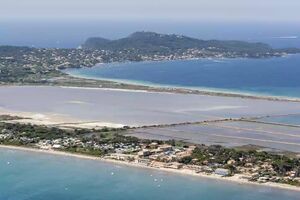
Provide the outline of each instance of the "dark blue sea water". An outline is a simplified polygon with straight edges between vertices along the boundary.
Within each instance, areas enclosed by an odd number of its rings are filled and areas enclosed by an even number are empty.
[[[32,153],[13,150],[0,149],[0,200],[51,200],[55,199],[60,200],[131,200],[171,200],[201,199],[209,200],[299,200],[299,192],[288,191],[259,186],[241,185],[233,183],[167,173],[158,171],[127,167],[95,161],[36,153]]]
[[[154,62],[126,63],[108,64],[99,65],[92,68],[70,69],[65,71],[71,75],[98,79],[109,79],[122,82],[127,82],[139,84],[191,88],[197,88],[203,90],[210,90],[227,92],[244,93],[258,95],[294,97],[300,98],[300,55],[290,55],[286,57],[262,59],[225,59],[213,60],[209,59]]]

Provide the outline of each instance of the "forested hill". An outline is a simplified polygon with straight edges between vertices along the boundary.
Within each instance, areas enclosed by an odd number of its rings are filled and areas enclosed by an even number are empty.
[[[271,52],[275,51],[267,44],[261,43],[252,43],[241,41],[209,40],[202,40],[180,35],[170,34],[160,34],[152,32],[135,32],[127,37],[115,40],[110,40],[102,38],[91,38],[87,39],[85,43],[81,45],[83,49],[94,49],[109,50],[113,51],[118,50],[133,49],[145,52],[166,52],[182,50],[193,49],[199,49],[212,51],[219,52],[226,52],[249,53],[260,53]]]

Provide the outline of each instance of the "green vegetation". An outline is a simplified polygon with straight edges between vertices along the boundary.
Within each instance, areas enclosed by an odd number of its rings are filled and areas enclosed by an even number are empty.
[[[67,151],[67,152],[80,154],[94,156],[103,156],[107,153],[100,149],[97,149],[89,147],[85,148],[79,147],[68,147],[63,150],[63,151]]]
[[[57,69],[69,67],[92,66],[99,62],[94,54],[87,50],[86,51],[74,49],[40,49],[34,48],[22,47],[0,46],[0,83],[32,83],[30,84],[39,83],[45,83],[49,79],[56,77],[60,77],[64,75],[63,73]]]
[[[38,138],[41,139],[55,139],[63,137],[71,137],[77,135],[76,129],[75,131],[68,131],[53,127],[51,128],[44,126],[40,126],[28,124],[12,123],[0,123],[0,129],[3,133],[12,134],[16,137]]]
[[[260,177],[269,176],[285,177],[287,174],[291,174],[291,176],[298,177],[300,176],[300,158],[293,158],[282,155],[274,154],[261,151],[249,150],[250,151],[231,149],[233,148],[225,148],[216,144],[211,146],[198,146],[194,151],[191,157],[187,158],[182,161],[186,164],[193,163],[199,165],[220,165],[225,168],[230,170],[232,174],[241,172],[240,169],[249,169],[249,172],[255,168],[259,168],[258,174],[250,180],[257,181]],[[281,179],[279,180],[274,180],[274,182],[278,182],[287,183],[300,186],[300,182],[298,181],[287,179]]]
[[[299,178],[300,176],[300,158],[291,157],[253,150],[246,150],[227,148],[217,145],[213,145],[209,146],[201,145],[194,146],[180,141],[170,140],[171,141],[144,140],[129,136],[124,136],[123,131],[127,129],[102,128],[102,130],[78,129],[63,129],[38,125],[12,123],[6,122],[0,122],[0,144],[6,145],[23,146],[45,149],[56,149],[56,150],[93,156],[107,156],[116,153],[120,153],[124,155],[137,156],[138,152],[148,151],[159,162],[168,164],[168,162],[178,162],[188,166],[195,166],[200,168],[205,172],[211,173],[218,168],[222,168],[229,171],[228,175],[241,174],[250,174],[249,181],[264,182],[268,181],[300,186]],[[164,152],[156,154],[155,152],[160,152],[159,147],[165,148]],[[128,157],[128,160],[134,160],[134,157]],[[176,152],[182,152],[177,155]],[[149,159],[147,156],[143,159]],[[3,118],[9,119],[7,116]]]
[[[152,61],[199,58],[220,58],[224,57],[229,58],[245,57],[258,58],[281,56],[287,53],[299,53],[300,49],[273,49],[268,45],[260,43],[251,43],[239,41],[225,41],[211,40],[207,41],[191,38],[184,36],[159,34],[150,32],[136,32],[128,37],[116,40],[108,40],[101,38],[90,38],[82,45],[83,49],[51,49],[22,47],[0,46],[0,84],[10,84],[14,83],[25,84],[62,84],[61,78],[68,78],[68,85],[80,84],[80,80],[72,79],[59,70],[72,67],[91,67],[99,63],[123,62],[128,61]]]
[[[213,52],[218,53],[223,53],[229,56],[231,53],[233,57],[235,54],[241,56],[253,57],[266,56],[275,52],[283,52],[280,50],[276,50],[272,49],[269,45],[261,43],[251,43],[240,41],[233,41],[211,40],[201,40],[184,36],[171,34],[173,35],[160,34],[152,32],[136,32],[125,38],[114,40],[109,40],[101,38],[89,38],[82,46],[83,48],[88,49],[97,49],[115,51],[122,51],[127,50],[127,53],[134,52],[138,54],[147,55],[156,54],[163,55],[167,55],[174,54],[174,52],[179,53],[179,54],[189,49],[194,49],[203,50],[203,52],[209,54],[209,51],[213,56]],[[284,49],[287,51],[290,49]]]
[[[0,121],[7,121],[12,120],[16,120],[23,119],[21,117],[8,115],[0,115]]]

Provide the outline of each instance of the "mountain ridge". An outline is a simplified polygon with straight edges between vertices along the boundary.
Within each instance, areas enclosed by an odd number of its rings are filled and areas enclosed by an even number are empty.
[[[264,43],[256,42],[252,43],[243,41],[233,40],[203,40],[182,35],[170,34],[162,34],[153,32],[139,31],[133,33],[126,37],[114,40],[110,40],[102,38],[95,37],[87,39],[85,43],[81,45],[82,48],[89,49],[114,50],[134,49],[143,50],[158,51],[173,50],[177,50],[181,49],[183,50],[196,48],[199,49],[208,49],[213,50],[215,47],[215,51],[219,50],[222,51],[235,51],[239,52],[256,51],[260,52],[269,51],[273,49],[270,45]]]

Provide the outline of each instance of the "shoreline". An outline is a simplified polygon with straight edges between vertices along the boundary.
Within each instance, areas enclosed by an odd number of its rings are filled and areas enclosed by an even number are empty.
[[[262,100],[277,101],[300,102],[300,98],[295,97],[275,96],[262,95],[243,92],[234,92],[202,88],[196,88],[180,86],[163,85],[155,84],[144,84],[141,82],[128,81],[112,79],[100,78],[85,77],[85,76],[66,74],[69,76],[85,80],[90,80],[110,82],[117,85],[119,84],[125,85],[125,88],[118,87],[114,88],[97,88],[100,89],[105,89],[109,90],[110,89],[114,90],[131,91],[151,92],[168,93],[191,94],[200,95],[204,95],[220,97],[229,97],[240,98],[255,99]],[[142,89],[130,89],[131,86],[140,87],[145,87]],[[91,89],[89,87],[82,86],[80,87],[72,87],[76,88]],[[63,87],[65,86],[60,86]]]
[[[50,154],[52,155],[69,157],[74,158],[84,159],[110,163],[112,164],[123,165],[128,167],[145,168],[143,169],[158,170],[163,171],[169,173],[178,174],[188,176],[195,176],[193,177],[212,179],[220,181],[228,181],[237,184],[246,184],[254,186],[258,186],[269,187],[278,189],[295,191],[300,192],[300,187],[284,184],[270,182],[264,183],[251,182],[245,179],[241,179],[242,175],[237,175],[230,177],[223,177],[216,175],[209,175],[202,173],[197,173],[193,171],[185,169],[180,169],[160,168],[154,167],[141,165],[137,163],[116,160],[87,155],[73,153],[61,151],[36,149],[29,147],[16,146],[8,145],[0,145],[0,149],[6,149],[22,151],[38,153]]]
[[[122,128],[126,125],[96,120],[87,120],[76,118],[66,115],[54,113],[48,113],[28,112],[8,110],[7,110],[0,107],[0,116],[2,115],[6,115],[20,117],[20,119],[16,119],[4,121],[7,123],[16,123],[29,124],[51,126],[63,128],[70,128],[68,127],[75,128],[100,129],[104,127],[118,128]]]
[[[84,80],[106,82],[118,85],[122,84],[122,87],[128,88],[132,87],[143,87],[146,91],[157,90],[161,92],[166,92],[185,93],[205,95],[231,97],[235,97],[255,99],[263,99],[275,101],[287,101],[300,102],[300,97],[282,96],[273,95],[247,92],[248,91],[242,91],[226,89],[216,88],[203,87],[199,86],[192,87],[176,85],[171,85],[155,83],[144,81],[133,80],[125,79],[118,79],[99,77],[90,76],[86,75],[82,75],[70,72],[68,70],[78,69],[76,68],[69,68],[65,70],[61,70],[67,77],[80,79],[84,81]],[[109,65],[115,63],[100,63],[88,68],[99,67],[103,67],[103,65]],[[141,61],[146,63],[151,62],[167,62],[170,60],[165,60],[161,61]],[[186,60],[199,60],[197,59],[183,59]],[[125,64],[123,63],[117,63],[115,64]],[[209,58],[206,59],[210,60]],[[130,63],[132,62],[127,62]]]

